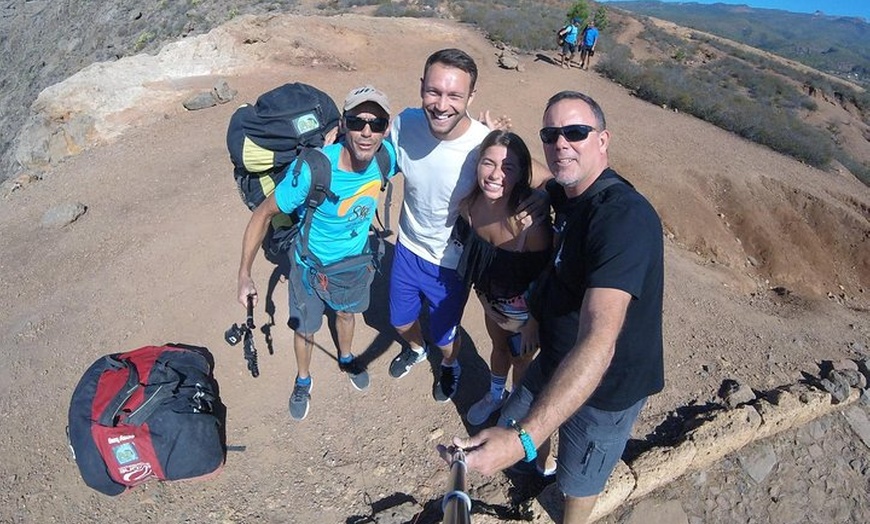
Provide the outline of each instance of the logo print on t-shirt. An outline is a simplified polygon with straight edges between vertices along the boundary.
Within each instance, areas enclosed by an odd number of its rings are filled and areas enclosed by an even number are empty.
[[[358,205],[353,208],[353,214],[356,219],[363,220],[367,219],[370,213],[370,206]]]
[[[349,211],[356,213],[355,208],[360,207],[357,203],[360,199],[369,198],[373,199],[376,203],[380,189],[381,180],[373,180],[361,186],[357,191],[357,192],[342,201],[339,206],[337,212],[339,216],[343,216],[347,215]]]

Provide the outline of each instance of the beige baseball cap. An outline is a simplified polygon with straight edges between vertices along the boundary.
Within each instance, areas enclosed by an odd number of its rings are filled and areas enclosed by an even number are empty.
[[[366,102],[372,102],[378,105],[390,116],[390,107],[387,97],[384,93],[372,86],[367,85],[352,89],[348,94],[344,102],[343,111],[347,112]]]

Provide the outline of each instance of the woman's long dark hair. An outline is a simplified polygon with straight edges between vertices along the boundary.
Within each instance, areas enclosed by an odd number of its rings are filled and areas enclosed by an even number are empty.
[[[485,137],[480,146],[480,157],[490,147],[497,145],[506,147],[509,152],[515,155],[519,165],[519,177],[509,196],[508,203],[509,209],[516,211],[519,203],[531,194],[532,162],[530,152],[521,137],[515,133],[505,130],[493,130]],[[479,184],[475,193],[480,191]]]

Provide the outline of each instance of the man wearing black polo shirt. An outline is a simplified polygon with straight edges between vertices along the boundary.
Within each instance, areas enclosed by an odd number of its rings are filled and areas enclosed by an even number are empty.
[[[585,94],[563,90],[548,101],[540,134],[548,166],[555,178],[547,185],[557,217],[554,265],[541,281],[532,301],[532,310],[540,323],[541,352],[503,408],[499,424],[468,439],[454,439],[454,444],[467,450],[467,466],[490,475],[523,459],[531,463],[539,446],[556,430],[560,430],[557,481],[565,497],[564,523],[586,522],[609,476],[621,456],[634,423],[647,397],[663,389],[662,303],[663,289],[663,247],[661,221],[649,202],[608,166],[609,133],[601,107]]]

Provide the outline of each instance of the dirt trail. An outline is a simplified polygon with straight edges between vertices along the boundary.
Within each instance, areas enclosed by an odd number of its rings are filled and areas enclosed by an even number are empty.
[[[399,347],[388,324],[385,279],[376,280],[371,309],[358,324],[355,346],[368,362],[373,387],[357,393],[336,368],[333,343],[325,331],[319,334],[312,368],[315,382],[310,416],[300,424],[288,419],[287,400],[294,365],[286,319],[286,289],[276,289],[275,352],[271,356],[259,336],[261,377],[253,379],[246,372],[240,349],[226,346],[222,331],[244,315],[234,298],[240,238],[249,215],[233,189],[223,133],[236,102],[197,112],[184,112],[178,103],[191,93],[179,89],[177,103],[150,108],[160,118],[124,133],[118,140],[70,159],[41,180],[11,194],[0,210],[0,329],[8,337],[0,349],[0,522],[97,522],[110,520],[176,522],[355,522],[371,512],[370,502],[405,513],[381,522],[407,522],[425,507],[423,521],[431,522],[448,475],[433,451],[434,444],[468,431],[461,416],[487,387],[488,344],[478,304],[470,301],[463,324],[468,335],[461,353],[463,385],[455,403],[440,405],[431,400],[432,375],[424,366],[397,382],[387,375],[387,365]],[[332,18],[274,18],[249,29],[320,52],[318,63],[299,64],[280,56],[264,57],[254,69],[226,77],[241,101],[253,101],[259,93],[286,81],[300,80],[322,87],[339,100],[354,85],[372,82],[389,94],[394,108],[418,105],[418,81],[425,57],[436,49],[458,45],[476,57],[482,73],[472,109],[508,113],[538,159],[543,155],[534,139],[546,98],[562,89],[580,89],[600,100],[613,133],[612,164],[651,198],[668,228],[665,312],[667,389],[649,401],[636,431],[639,437],[654,429],[677,406],[709,400],[724,378],[737,378],[758,389],[795,381],[820,360],[852,357],[870,347],[868,248],[870,191],[858,183],[817,171],[686,116],[646,104],[592,72],[569,71],[524,56],[524,73],[497,69],[494,49],[480,34],[464,26],[435,20],[377,19],[349,15]],[[149,484],[122,498],[110,499],[85,488],[68,453],[63,432],[69,396],[83,370],[101,354],[169,341],[208,346],[215,355],[222,396],[229,410],[227,434],[231,448],[223,474],[207,483]],[[75,223],[58,230],[39,227],[44,211],[68,200],[86,203],[89,211]],[[503,481],[472,475],[470,479],[496,514],[509,518]],[[255,278],[265,286],[272,268],[261,258],[255,265]],[[262,307],[255,313],[259,324],[266,317]]]

